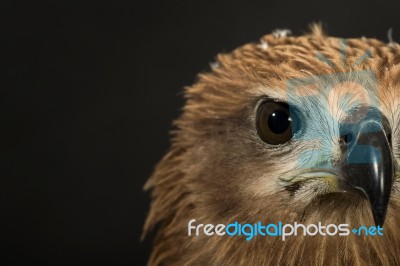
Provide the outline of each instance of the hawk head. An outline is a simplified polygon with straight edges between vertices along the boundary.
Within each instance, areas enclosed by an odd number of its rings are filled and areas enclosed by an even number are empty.
[[[181,116],[175,122],[171,148],[158,165],[145,187],[152,190],[152,203],[144,228],[144,234],[158,223],[157,233],[149,263],[153,265],[176,264],[236,264],[259,265],[280,264],[284,265],[313,264],[357,264],[392,265],[400,263],[400,202],[399,179],[400,143],[400,46],[394,43],[386,44],[375,39],[343,39],[326,36],[317,25],[310,34],[291,38],[283,30],[262,37],[261,42],[247,44],[227,54],[219,54],[211,72],[200,74],[196,83],[185,90],[186,103]],[[187,236],[187,223],[194,218],[198,223],[225,224],[235,221],[246,223],[266,222],[341,224],[346,222],[350,227],[378,225],[384,228],[384,236],[295,236],[284,241],[273,237],[255,237],[251,242],[242,237]]]

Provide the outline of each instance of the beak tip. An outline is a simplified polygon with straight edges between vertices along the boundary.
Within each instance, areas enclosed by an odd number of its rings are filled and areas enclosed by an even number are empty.
[[[375,225],[379,227],[383,227],[383,225],[384,221],[379,220],[375,220]]]
[[[383,226],[385,219],[386,214],[386,210],[380,209],[374,209],[373,207],[373,215],[374,221],[376,226],[383,227]]]

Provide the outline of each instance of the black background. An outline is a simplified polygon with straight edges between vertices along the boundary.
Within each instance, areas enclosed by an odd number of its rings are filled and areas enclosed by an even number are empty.
[[[183,87],[193,83],[198,72],[207,70],[217,52],[230,50],[249,41],[258,41],[261,36],[277,28],[290,28],[296,35],[305,32],[310,22],[322,21],[330,35],[345,37],[375,37],[386,41],[388,28],[394,27],[393,38],[400,42],[399,5],[394,2],[372,1],[278,1],[270,2],[265,0],[252,2],[182,1],[145,2],[131,1],[120,2],[78,1],[18,2],[1,8],[3,53],[4,83],[1,87],[1,186],[1,255],[0,260],[8,265],[32,262],[54,265],[144,265],[149,253],[151,242],[148,237],[142,244],[139,240],[149,201],[149,194],[142,191],[143,184],[157,162],[167,150],[171,121],[178,116],[183,102],[180,93]]]

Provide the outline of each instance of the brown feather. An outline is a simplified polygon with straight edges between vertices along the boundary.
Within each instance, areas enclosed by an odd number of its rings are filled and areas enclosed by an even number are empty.
[[[345,237],[300,236],[288,238],[285,242],[275,237],[256,237],[250,241],[237,237],[197,236],[187,236],[187,225],[189,220],[194,218],[198,223],[227,224],[233,221],[253,223],[258,221],[271,222],[282,221],[286,223],[301,222],[305,224],[315,222],[357,225],[374,225],[367,201],[358,195],[349,193],[304,194],[301,199],[277,184],[277,177],[285,167],[290,167],[293,149],[274,152],[267,150],[257,136],[254,126],[254,111],[260,98],[273,94],[285,97],[286,83],[289,79],[370,69],[375,73],[377,79],[382,112],[386,115],[392,128],[393,152],[396,158],[400,158],[400,45],[388,45],[372,38],[347,39],[346,58],[344,65],[341,60],[340,39],[326,36],[319,26],[313,26],[312,33],[297,37],[277,37],[272,34],[263,37],[262,41],[268,44],[266,50],[256,43],[247,44],[228,54],[217,55],[218,67],[211,72],[199,74],[197,83],[185,90],[186,105],[180,118],[175,121],[176,130],[172,134],[172,145],[169,151],[157,166],[144,188],[152,190],[152,202],[142,235],[147,234],[155,225],[159,226],[148,265],[400,265],[400,186],[397,178],[394,185],[384,229],[384,237],[366,237],[350,235]],[[357,65],[353,65],[368,48],[373,56]],[[336,65],[335,69],[317,58],[318,51]]]

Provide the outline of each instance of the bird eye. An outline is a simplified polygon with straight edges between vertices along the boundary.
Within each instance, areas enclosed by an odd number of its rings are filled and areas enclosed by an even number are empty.
[[[288,105],[282,102],[266,101],[260,105],[257,114],[256,122],[257,130],[258,134],[263,141],[269,144],[276,145],[285,143],[289,141],[298,130],[298,119],[294,114],[290,114]]]

